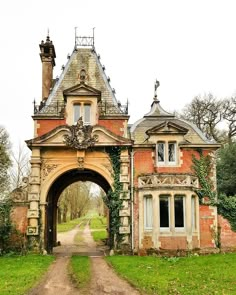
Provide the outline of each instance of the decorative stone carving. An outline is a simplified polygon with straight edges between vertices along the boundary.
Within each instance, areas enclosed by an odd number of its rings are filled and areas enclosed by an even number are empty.
[[[138,180],[138,187],[141,188],[147,188],[162,187],[166,187],[170,186],[175,187],[187,187],[198,188],[199,186],[198,179],[196,176],[188,175],[162,174],[154,174],[156,175],[152,175],[140,176]]]
[[[130,191],[122,191],[120,194],[120,199],[130,199]]]
[[[130,216],[130,210],[128,209],[123,209],[119,210],[119,216],[121,217],[126,216]]]
[[[38,218],[39,216],[39,211],[34,209],[28,209],[27,216],[29,218]]]
[[[38,227],[36,226],[28,226],[27,229],[27,235],[38,235],[39,231],[38,232]]]
[[[119,227],[119,233],[122,234],[129,234],[130,232],[130,227],[128,226],[122,226],[124,227]]]
[[[121,183],[125,182],[129,182],[129,175],[120,175],[120,181]]]
[[[82,157],[78,157],[78,169],[84,169],[84,158]]]
[[[40,179],[39,176],[30,176],[29,179],[29,183],[32,184],[39,184],[40,183]]]
[[[16,203],[25,202],[27,201],[27,190],[21,187],[20,188],[16,188],[11,194],[11,197],[12,201]]]
[[[47,176],[54,170],[56,169],[58,165],[56,164],[51,164],[43,163],[42,168],[42,180],[44,181]]]
[[[32,193],[32,192],[28,194],[28,201],[39,201],[39,194],[37,193]]]
[[[64,143],[70,147],[80,150],[81,149],[86,149],[89,147],[93,146],[98,140],[98,136],[96,135],[92,135],[92,131],[93,127],[88,125],[83,125],[82,117],[80,117],[76,125],[73,125],[68,127],[70,131],[70,135],[65,135],[64,138]]]

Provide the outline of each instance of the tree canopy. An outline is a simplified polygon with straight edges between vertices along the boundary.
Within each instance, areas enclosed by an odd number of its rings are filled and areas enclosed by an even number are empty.
[[[221,143],[232,142],[236,134],[236,98],[234,97],[222,99],[218,99],[210,93],[202,96],[201,95],[195,96],[190,104],[186,105],[181,115],[184,118],[194,123],[205,135],[208,139],[217,141]]]
[[[223,193],[227,195],[227,196],[231,196],[236,195],[236,147],[236,143],[231,143],[233,144],[228,144],[221,148],[218,153],[217,168],[217,175],[218,189],[219,193]]]
[[[0,198],[3,198],[9,187],[9,177],[8,172],[11,165],[10,154],[9,155],[10,150],[10,146],[8,133],[7,132],[4,127],[0,126]]]

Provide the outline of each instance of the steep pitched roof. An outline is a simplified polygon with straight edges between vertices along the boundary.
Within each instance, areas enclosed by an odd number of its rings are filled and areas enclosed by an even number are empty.
[[[104,68],[101,64],[100,59],[96,52],[94,48],[79,48],[74,50],[63,70],[59,78],[55,84],[47,100],[46,105],[48,105],[56,101],[59,102],[64,100],[63,93],[66,89],[72,88],[80,82],[80,74],[82,70],[85,72],[85,79],[84,81],[88,86],[101,92],[101,101],[117,106],[117,101],[114,92],[109,83],[109,80],[105,73]]]

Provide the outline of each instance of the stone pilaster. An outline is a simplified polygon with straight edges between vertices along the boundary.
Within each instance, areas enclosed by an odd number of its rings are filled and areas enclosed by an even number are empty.
[[[34,245],[37,239],[39,242],[39,234],[40,236],[39,226],[40,220],[39,222],[40,214],[39,202],[40,198],[40,172],[41,166],[40,153],[40,149],[35,147],[32,151],[31,162],[31,173],[29,179],[29,191],[28,195],[29,207],[27,214],[28,221],[27,234],[27,235],[31,237],[30,240],[34,240]]]
[[[120,194],[120,199],[122,199],[122,203],[123,207],[120,211],[119,214],[121,222],[121,226],[119,229],[119,233],[124,235],[123,242],[123,244],[130,244],[130,238],[129,240],[131,230],[130,229],[130,193],[129,189],[130,179],[129,166],[130,162],[128,150],[127,149],[121,151],[120,162],[121,160],[120,181],[120,182],[122,186],[122,190]]]

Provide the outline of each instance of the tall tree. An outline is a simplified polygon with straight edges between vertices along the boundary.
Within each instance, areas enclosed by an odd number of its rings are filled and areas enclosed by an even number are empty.
[[[208,139],[213,139],[216,141],[220,141],[220,132],[218,127],[220,122],[221,122],[223,117],[222,108],[222,102],[217,100],[210,92],[208,95],[204,95],[203,97],[199,96],[194,97],[191,103],[184,108],[182,117],[192,122],[205,134]]]
[[[219,193],[223,193],[227,195],[227,196],[231,196],[236,195],[236,147],[236,143],[232,143],[226,145],[219,150],[217,164],[217,181],[218,189]]]
[[[236,136],[236,97],[232,97],[228,99],[225,99],[223,102],[223,117],[226,122],[227,122],[228,128],[227,139],[228,137],[228,142],[231,143],[234,136]]]
[[[12,190],[21,187],[23,184],[24,177],[28,177],[30,173],[30,167],[29,163],[30,153],[25,144],[19,144],[18,149],[15,153],[11,153],[12,161],[12,165],[10,173],[11,183]]]
[[[7,191],[9,188],[9,174],[8,174],[10,166],[11,166],[10,153],[10,146],[9,137],[7,132],[4,127],[0,126],[0,199],[2,199],[5,195]]]

